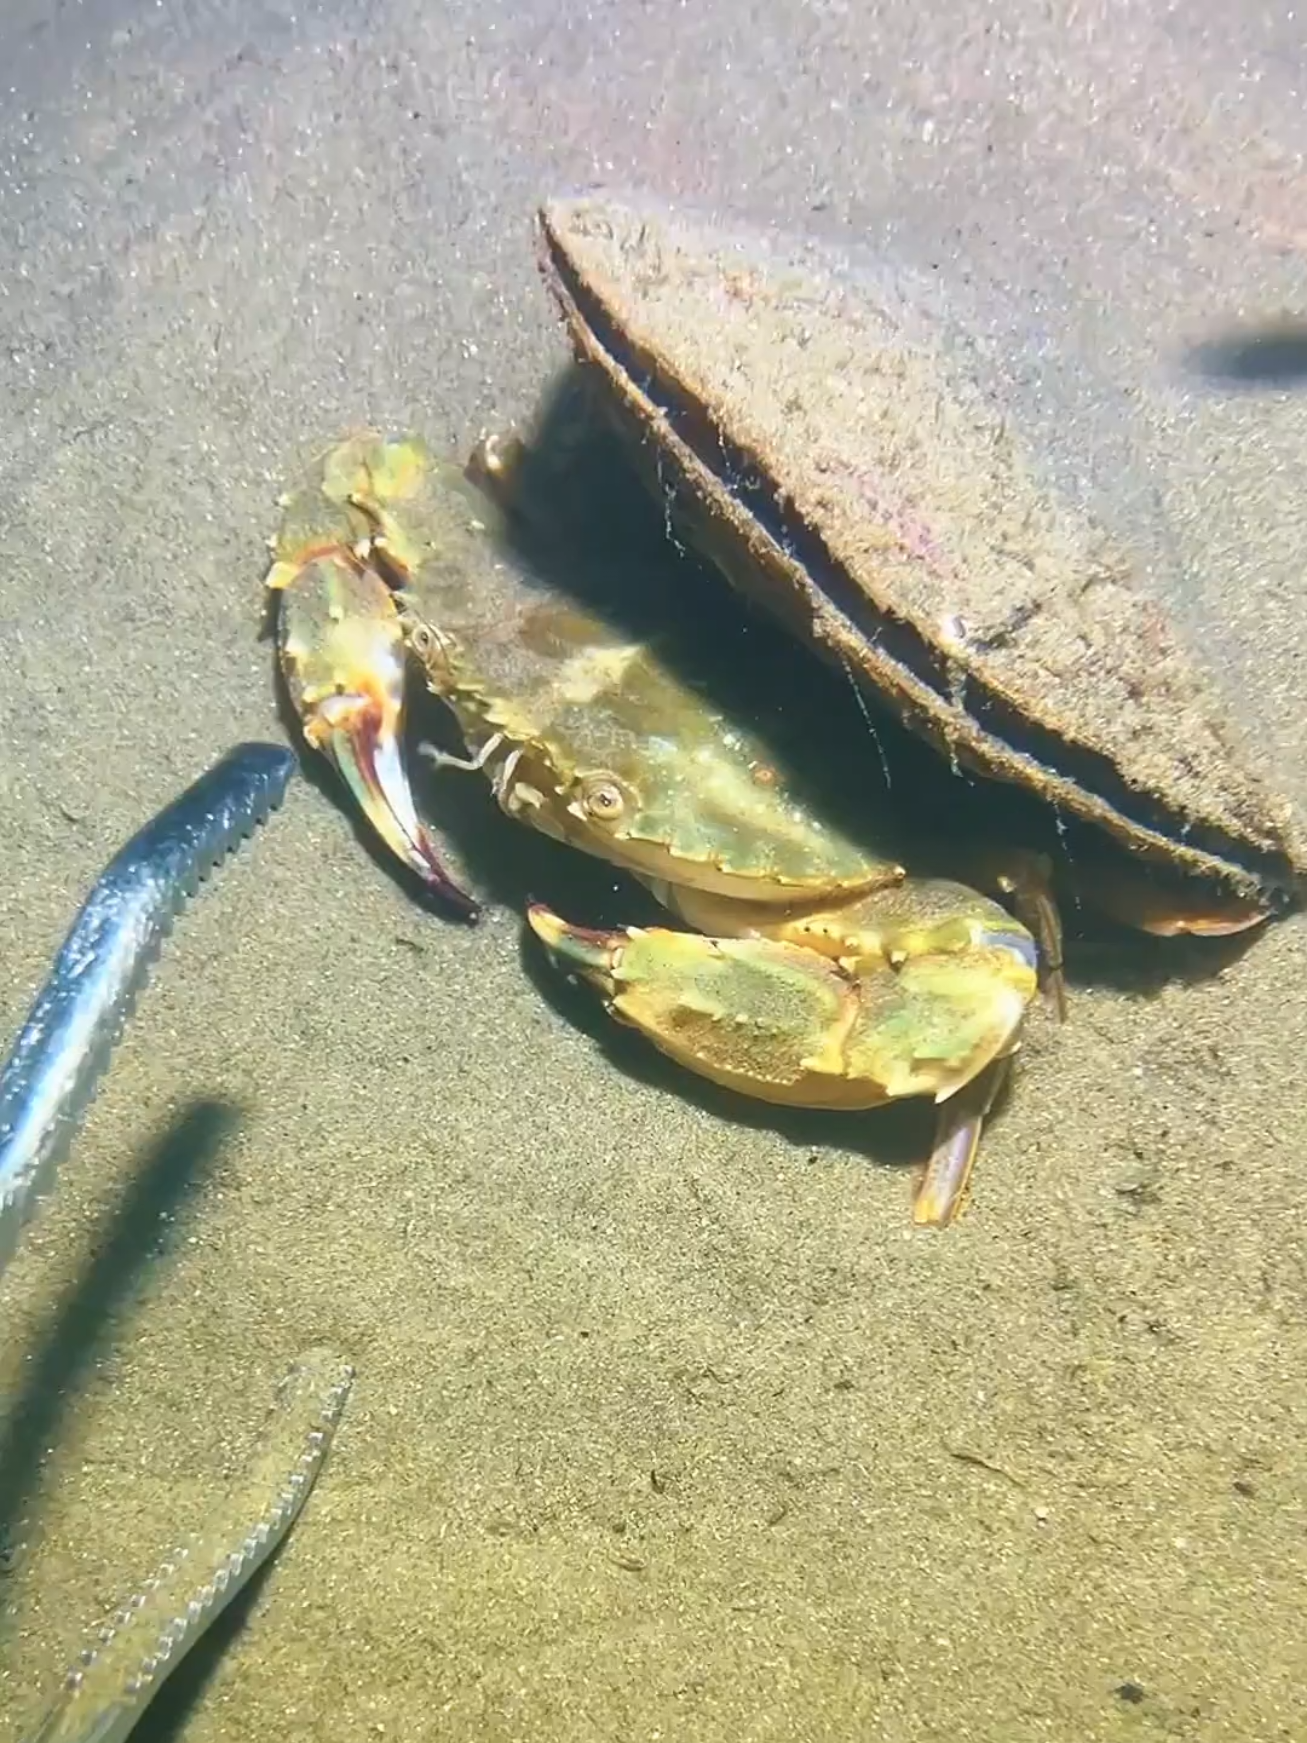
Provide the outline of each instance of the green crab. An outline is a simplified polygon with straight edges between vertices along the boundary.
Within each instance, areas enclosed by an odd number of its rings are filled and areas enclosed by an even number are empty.
[[[1038,981],[1034,938],[1005,908],[958,882],[908,877],[901,863],[838,827],[805,792],[802,770],[776,755],[774,739],[723,713],[707,690],[668,661],[659,634],[631,636],[542,584],[510,548],[503,516],[523,454],[516,442],[485,442],[468,469],[433,458],[419,439],[351,436],[326,453],[284,505],[267,584],[280,601],[278,645],[288,689],[309,743],[331,759],[390,850],[471,917],[476,905],[446,874],[414,801],[400,748],[406,671],[410,659],[456,721],[467,755],[421,747],[437,764],[484,777],[504,814],[635,875],[688,927],[583,928],[535,904],[528,920],[555,960],[600,988],[611,1011],[686,1068],[762,1101],[815,1108],[868,1109],[902,1097],[929,1096],[939,1105],[936,1144],[913,1203],[916,1222],[939,1227],[954,1218],[966,1190],[981,1125],[1015,1048]]]

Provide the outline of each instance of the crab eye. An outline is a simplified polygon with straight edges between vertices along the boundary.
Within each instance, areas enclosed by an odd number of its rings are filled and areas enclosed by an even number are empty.
[[[581,783],[580,800],[587,815],[597,822],[612,823],[618,820],[625,810],[626,800],[621,785],[610,775],[596,775],[585,778]]]
[[[452,657],[456,645],[453,637],[424,622],[416,622],[407,629],[408,648],[421,662],[430,665],[438,661],[446,662]]]

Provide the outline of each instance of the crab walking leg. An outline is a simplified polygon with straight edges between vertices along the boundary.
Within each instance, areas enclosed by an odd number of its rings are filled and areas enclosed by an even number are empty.
[[[954,1095],[939,1104],[934,1147],[913,1199],[913,1221],[920,1227],[946,1227],[958,1217],[964,1205],[983,1125],[1011,1068],[1011,1053],[994,1061]]]
[[[765,1101],[818,1108],[867,1109],[901,1097],[924,1095],[943,1102],[1012,1048],[1037,981],[1031,953],[1003,934],[967,949],[913,955],[898,964],[865,962],[856,973],[808,948],[770,938],[715,938],[654,927],[597,931],[570,925],[538,903],[529,910],[530,925],[558,962],[600,989],[613,1015],[637,1028],[674,1060],[717,1083]]]
[[[61,1692],[26,1743],[118,1743],[128,1736],[168,1675],[280,1544],[299,1515],[324,1462],[353,1381],[353,1368],[326,1348],[305,1351],[282,1381],[262,1444],[241,1480],[217,1505],[199,1533],[171,1555],[144,1588],[123,1607],[67,1673]]]
[[[1107,856],[1081,854],[1064,876],[1072,899],[1123,925],[1160,937],[1191,936],[1213,938],[1233,937],[1266,924],[1272,916],[1263,904],[1208,889],[1186,887],[1148,870],[1133,869]]]
[[[404,638],[395,601],[386,583],[349,548],[338,543],[318,552],[275,563],[266,583],[280,598],[277,644],[291,699],[302,721],[306,740],[333,762],[374,829],[392,852],[428,885],[470,919],[477,917],[478,905],[447,873],[418,814],[400,749],[406,667]]]

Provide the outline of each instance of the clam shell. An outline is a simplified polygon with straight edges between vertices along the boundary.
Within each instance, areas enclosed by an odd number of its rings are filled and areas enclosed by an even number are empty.
[[[815,246],[800,246],[597,195],[551,201],[540,211],[541,260],[581,362],[594,366],[604,399],[692,536],[736,584],[872,688],[908,725],[968,769],[1036,791],[1066,815],[1098,827],[1134,851],[1273,906],[1296,895],[1307,860],[1290,832],[1289,810],[1248,766],[1215,688],[1145,590],[1147,557],[1107,531],[1086,507],[1049,482],[991,384],[963,366],[966,354],[919,305]]]

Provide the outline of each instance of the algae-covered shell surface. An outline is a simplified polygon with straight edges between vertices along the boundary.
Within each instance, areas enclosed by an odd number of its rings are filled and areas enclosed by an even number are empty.
[[[1137,853],[1273,907],[1294,897],[1307,861],[1290,831],[1289,811],[1248,764],[1214,687],[1149,593],[1149,543],[1132,544],[1089,503],[1062,487],[997,386],[1005,371],[980,367],[987,340],[946,319],[909,272],[872,271],[824,248],[595,194],[551,201],[541,209],[542,266],[567,322],[574,349],[688,531],[738,586],[781,614],[791,627],[866,683],[915,730],[976,773],[1019,784]]]

